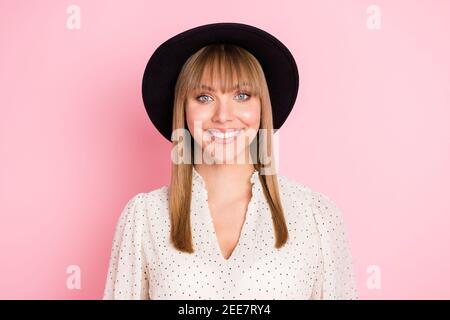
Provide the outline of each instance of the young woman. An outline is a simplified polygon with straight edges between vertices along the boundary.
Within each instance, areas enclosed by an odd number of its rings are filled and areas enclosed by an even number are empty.
[[[287,48],[277,39],[261,29],[239,23],[217,23],[190,29],[166,41],[153,54],[145,70],[142,90],[145,107],[151,120],[164,137],[173,143],[172,156],[172,173],[170,185],[148,192],[142,192],[131,198],[123,210],[116,228],[103,299],[357,299],[351,255],[341,212],[330,198],[295,181],[275,173],[273,132],[282,126],[293,106],[298,92],[298,70],[294,59]]]

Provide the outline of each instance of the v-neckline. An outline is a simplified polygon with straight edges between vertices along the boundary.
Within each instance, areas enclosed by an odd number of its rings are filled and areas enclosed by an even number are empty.
[[[259,172],[255,169],[250,178],[250,181],[252,185],[252,194],[247,207],[244,220],[239,236],[236,246],[233,249],[229,257],[226,259],[222,252],[219,240],[216,231],[210,208],[209,209],[208,194],[205,182],[202,176],[196,170],[193,166],[193,179],[195,179],[200,183],[199,187],[203,190],[201,190],[205,204],[204,209],[207,220],[208,228],[211,234],[214,249],[215,253],[219,258],[223,264],[227,264],[235,260],[239,253],[242,244],[245,240],[247,233],[248,226],[252,218],[255,203],[256,199],[256,183],[259,183]]]
[[[249,201],[245,215],[243,224],[241,228],[237,243],[231,252],[228,258],[223,255],[222,250],[220,246],[220,242],[216,231],[214,222],[211,213],[209,206],[208,199],[206,199],[207,204],[206,206],[209,228],[211,232],[214,244],[215,250],[223,263],[228,263],[236,258],[239,252],[240,247],[242,246],[242,242],[244,242],[244,238],[247,234],[248,225],[253,211],[254,198],[255,199],[254,189],[252,186],[252,195]]]

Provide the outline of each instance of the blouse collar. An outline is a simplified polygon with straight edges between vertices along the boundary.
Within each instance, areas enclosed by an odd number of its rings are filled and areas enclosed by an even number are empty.
[[[225,265],[234,261],[239,254],[240,247],[240,243],[247,243],[256,239],[256,229],[252,227],[262,211],[258,209],[260,201],[263,196],[262,186],[259,177],[259,172],[255,169],[250,178],[252,186],[252,195],[247,208],[247,213],[242,231],[242,235],[231,256],[228,260],[223,259],[218,242],[213,220],[208,208],[208,194],[205,182],[193,165],[192,170],[192,194],[193,198],[191,203],[192,221],[193,231],[197,230],[201,234],[205,234],[205,225],[209,233],[206,233],[206,241],[200,241],[200,247],[206,243],[210,243],[205,247],[219,258]],[[248,237],[252,238],[249,241]]]
[[[196,167],[192,166],[192,178],[193,188],[200,189],[201,194],[203,195],[206,200],[208,197],[206,186],[205,182],[203,178],[198,172],[195,168]],[[254,196],[256,192],[257,191],[261,190],[261,186],[259,178],[259,171],[255,169],[254,170],[250,178],[250,181],[252,185],[252,192]]]

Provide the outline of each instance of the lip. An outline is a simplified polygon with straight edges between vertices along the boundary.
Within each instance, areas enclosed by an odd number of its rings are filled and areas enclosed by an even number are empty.
[[[225,129],[214,128],[205,130],[207,134],[212,138],[210,139],[216,143],[224,144],[228,144],[233,142],[237,139],[238,135],[239,137],[244,130],[245,129],[239,128],[229,128]]]

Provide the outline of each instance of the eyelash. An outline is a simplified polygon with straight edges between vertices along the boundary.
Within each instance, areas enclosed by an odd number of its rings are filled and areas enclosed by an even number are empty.
[[[242,101],[246,101],[250,99],[251,98],[251,94],[247,92],[243,91],[241,91],[236,95],[240,95],[243,94],[247,95],[247,99],[241,100]],[[200,102],[204,102],[205,101],[200,101],[199,98],[203,96],[209,96],[206,94],[201,94],[196,97],[196,100]]]

